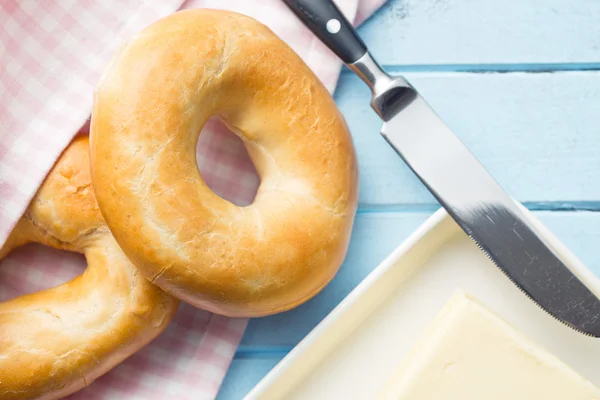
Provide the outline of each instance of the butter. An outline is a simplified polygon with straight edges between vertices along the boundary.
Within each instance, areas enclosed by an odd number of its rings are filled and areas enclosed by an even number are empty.
[[[380,394],[379,398],[389,400],[550,400],[600,400],[600,390],[542,347],[528,338],[486,307],[461,291],[457,291],[438,314],[423,336],[402,362]]]

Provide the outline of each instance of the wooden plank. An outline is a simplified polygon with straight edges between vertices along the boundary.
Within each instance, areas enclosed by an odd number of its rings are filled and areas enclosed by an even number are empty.
[[[356,224],[347,258],[335,279],[316,297],[303,305],[288,312],[264,318],[251,320],[241,344],[244,354],[252,353],[253,348],[258,352],[271,349],[280,351],[296,344],[325,316],[396,247],[400,244],[428,217],[430,213],[377,213],[359,215]],[[600,275],[600,212],[535,212],[541,221],[559,237],[591,270]]]
[[[385,64],[455,64],[554,63],[597,63],[600,59],[600,4],[597,0],[507,0],[503,1],[491,0],[466,1],[462,0],[391,0],[360,28],[360,32],[375,55]]]
[[[234,359],[229,368],[217,397],[217,400],[235,400],[242,399],[279,361],[282,358],[279,356],[274,358],[272,357],[245,359]]]
[[[600,72],[562,72],[558,73],[500,73],[484,74],[462,73],[415,73],[406,75],[438,113],[513,197],[526,202],[560,201],[571,202],[600,200],[600,160],[600,128],[597,123],[600,106]],[[379,134],[381,123],[369,106],[370,92],[353,74],[343,74],[335,97],[350,126],[358,153],[361,178],[360,206],[366,208],[390,205],[433,203],[434,199]]]

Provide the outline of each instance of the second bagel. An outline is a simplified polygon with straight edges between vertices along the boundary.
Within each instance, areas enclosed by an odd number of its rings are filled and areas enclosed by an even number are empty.
[[[109,227],[123,250],[148,278],[167,292],[200,308],[230,316],[260,316],[288,310],[311,298],[332,279],[345,257],[357,206],[358,176],[355,152],[347,126],[332,97],[318,79],[293,50],[265,26],[251,18],[231,12],[204,9],[181,11],[160,20],[143,30],[121,49],[108,66],[95,92],[91,126],[92,176],[98,202]],[[195,156],[198,133],[211,116],[218,116],[243,140],[262,181],[253,204],[240,208],[213,193],[200,176]]]

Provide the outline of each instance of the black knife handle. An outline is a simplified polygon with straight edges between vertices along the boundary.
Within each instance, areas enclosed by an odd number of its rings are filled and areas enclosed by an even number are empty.
[[[352,25],[345,17],[336,5],[330,0],[282,0],[311,31],[324,43],[343,61],[347,64],[352,64],[367,53],[367,48],[357,33]]]

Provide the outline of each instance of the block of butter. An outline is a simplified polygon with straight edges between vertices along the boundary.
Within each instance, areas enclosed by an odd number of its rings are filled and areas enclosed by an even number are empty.
[[[461,291],[457,291],[439,313],[415,346],[401,363],[379,395],[379,399],[410,400],[591,400],[600,399],[600,390],[552,354],[534,342],[478,301]]]

